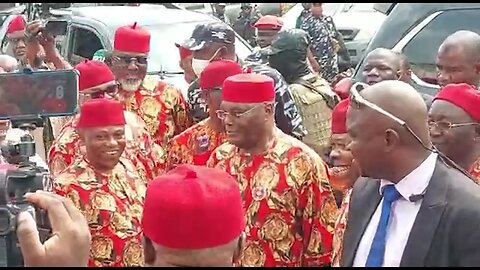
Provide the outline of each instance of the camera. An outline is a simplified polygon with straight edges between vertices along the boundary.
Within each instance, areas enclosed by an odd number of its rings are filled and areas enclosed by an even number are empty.
[[[28,192],[34,192],[37,190],[51,191],[51,178],[46,169],[38,166],[29,159],[35,155],[35,143],[33,137],[29,132],[33,130],[38,126],[42,126],[43,122],[42,118],[32,119],[11,120],[13,128],[19,128],[25,131],[24,135],[20,137],[20,142],[4,142],[0,147],[2,155],[12,167],[5,170],[0,170],[0,265],[5,266],[23,266],[23,261],[21,253],[18,247],[16,235],[16,219],[19,213],[26,211],[35,219],[40,235],[41,242],[46,240],[51,231],[50,225],[45,211],[30,204],[24,199],[24,195]]]

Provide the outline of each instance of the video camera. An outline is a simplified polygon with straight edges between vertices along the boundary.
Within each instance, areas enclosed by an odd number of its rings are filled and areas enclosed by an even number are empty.
[[[16,233],[16,223],[17,215],[21,212],[26,211],[32,215],[36,221],[42,243],[48,238],[51,232],[46,212],[30,204],[23,197],[28,192],[34,192],[38,190],[51,191],[52,181],[47,169],[40,167],[30,159],[36,155],[35,142],[31,132],[38,127],[44,127],[46,117],[55,116],[66,116],[75,114],[77,109],[78,95],[78,73],[73,70],[49,71],[37,71],[25,70],[20,72],[0,74],[0,120],[9,120],[13,128],[21,129],[24,133],[18,142],[3,142],[0,147],[2,155],[9,165],[7,169],[0,169],[0,266],[23,266],[23,259],[18,244]],[[17,96],[20,91],[21,96]]]

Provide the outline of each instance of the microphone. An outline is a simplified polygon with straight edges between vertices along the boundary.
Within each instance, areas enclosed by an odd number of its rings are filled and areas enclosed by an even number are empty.
[[[425,194],[425,191],[424,193],[418,194],[414,194],[409,197],[409,201],[412,202],[416,202],[422,200]]]

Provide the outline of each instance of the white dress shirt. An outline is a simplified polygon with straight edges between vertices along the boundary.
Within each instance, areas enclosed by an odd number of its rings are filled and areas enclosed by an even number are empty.
[[[427,187],[433,174],[436,164],[437,154],[433,153],[421,163],[422,164],[406,176],[394,186],[401,195],[400,199],[392,203],[391,213],[387,230],[385,253],[383,267],[399,267],[408,238],[421,205],[422,199],[412,202],[408,199],[412,195],[423,194]],[[353,264],[354,267],[365,267],[367,259],[380,218],[383,201],[382,198],[363,235],[359,244]],[[392,183],[385,180],[381,180],[379,193],[382,195],[383,187]]]

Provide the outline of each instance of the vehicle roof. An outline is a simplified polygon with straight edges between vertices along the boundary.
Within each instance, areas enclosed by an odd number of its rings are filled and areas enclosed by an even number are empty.
[[[168,9],[158,4],[158,7],[132,6],[104,6],[82,7],[68,8],[72,11],[72,16],[87,17],[99,21],[106,25],[116,27],[123,25],[128,21],[135,22],[142,26],[147,26],[163,24],[170,24],[202,21],[211,20],[210,16],[205,14],[179,9]]]
[[[358,71],[363,69],[363,60],[369,52],[376,48],[382,47],[391,49],[414,27],[420,22],[434,12],[444,10],[461,9],[480,8],[480,3],[397,3],[373,37],[365,51],[362,59],[357,66],[354,78],[359,81],[362,73]]]

